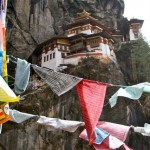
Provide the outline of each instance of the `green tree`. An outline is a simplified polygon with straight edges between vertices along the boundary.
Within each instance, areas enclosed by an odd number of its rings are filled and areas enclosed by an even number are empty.
[[[133,73],[135,77],[137,82],[139,82],[150,81],[150,48],[147,42],[145,42],[143,38],[142,38],[138,40],[134,42],[133,41],[131,52],[131,58],[133,70]]]

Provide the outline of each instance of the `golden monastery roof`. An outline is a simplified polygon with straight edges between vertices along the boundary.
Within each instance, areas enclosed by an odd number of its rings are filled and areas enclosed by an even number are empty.
[[[91,14],[86,11],[84,9],[82,13],[78,13],[80,16],[76,18],[75,19],[76,22],[82,20],[86,18],[86,19],[91,18],[89,19],[97,20],[97,19],[89,15]]]
[[[73,23],[67,24],[62,26],[63,29],[66,30],[70,29],[74,27],[82,26],[83,25],[90,24],[94,26],[97,26],[103,29],[104,30],[108,30],[107,27],[102,24],[95,18],[91,16],[90,15],[89,13],[84,10],[82,11],[84,12],[80,13],[80,17],[78,17],[74,19],[76,21]]]

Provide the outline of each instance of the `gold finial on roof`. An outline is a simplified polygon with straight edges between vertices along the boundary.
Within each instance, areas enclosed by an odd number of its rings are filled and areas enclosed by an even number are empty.
[[[90,13],[89,13],[84,9],[82,13],[78,13],[81,14],[79,15],[83,17],[90,16]]]

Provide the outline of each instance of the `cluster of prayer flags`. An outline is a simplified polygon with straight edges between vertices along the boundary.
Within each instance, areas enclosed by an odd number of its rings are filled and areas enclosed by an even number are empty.
[[[35,72],[49,85],[53,92],[54,92],[59,96],[65,93],[71,89],[76,86],[79,98],[80,104],[85,125],[85,130],[81,133],[80,137],[86,140],[88,140],[91,145],[93,145],[96,150],[103,148],[112,149],[117,148],[123,145],[126,150],[130,149],[124,144],[127,134],[129,130],[129,127],[120,126],[120,130],[115,128],[116,131],[114,133],[114,124],[108,123],[98,122],[102,112],[103,108],[106,91],[108,85],[113,86],[112,84],[104,83],[80,78],[70,75],[54,71],[50,69],[45,68],[34,65],[30,65],[26,60],[16,59],[16,63],[17,65],[15,79],[14,89],[15,93],[9,88],[9,87],[0,75],[0,101],[5,102],[15,102],[19,101],[20,97],[14,94],[21,94],[26,90],[28,83],[30,75],[30,67],[32,67]],[[15,110],[11,110],[7,118],[8,120],[3,120],[4,115],[3,109],[1,109],[0,124],[1,129],[1,124],[9,120],[16,122],[17,123],[21,123],[26,120],[30,118],[34,118],[39,117],[37,123],[45,125],[48,131],[59,129],[65,130],[66,131],[73,132],[80,126],[84,124],[82,122],[66,121],[56,118],[49,118],[44,116],[40,116],[29,114],[19,112]],[[147,92],[150,93],[150,84],[146,82],[135,85],[122,87],[108,100],[112,108],[117,102],[117,97],[121,96],[136,100],[140,98],[143,92]],[[124,138],[119,136],[124,135]]]
[[[132,150],[124,143],[128,135],[129,131],[131,127],[129,126],[107,122],[101,121],[99,121],[94,129],[96,137],[93,143],[93,147],[97,150],[103,149],[107,150],[111,150],[119,148],[121,146],[123,146],[125,150]],[[84,122],[75,121],[67,120],[63,120],[56,118],[50,118],[48,117],[35,115],[21,112],[16,110],[11,110],[10,108],[10,121],[12,121],[16,123],[22,123],[32,118],[34,118],[36,123],[43,125],[46,127],[47,131],[63,130],[69,132],[74,132],[76,131],[78,127],[86,125],[84,123]],[[133,128],[135,132],[139,132],[139,133],[143,134],[143,130],[144,132],[145,130],[144,136],[150,136],[149,134],[145,134],[146,133],[150,133],[150,125],[146,123],[144,127],[132,127]],[[87,141],[89,140],[88,137],[86,129],[84,129],[79,136],[81,138]],[[1,130],[1,125],[0,128]]]
[[[78,127],[80,126],[84,126],[84,123],[83,122],[75,121],[67,120],[63,120],[56,118],[49,118],[44,116],[40,116],[26,113],[23,113],[19,111],[15,110],[10,110],[10,120],[17,123],[21,123],[29,119],[33,118],[37,118],[37,121],[36,122],[42,125],[45,125],[47,130],[49,131],[62,130],[70,132],[75,132]]]
[[[95,141],[94,141],[93,147],[97,150],[103,149],[110,150],[118,148],[123,145],[126,150],[130,150],[130,148],[127,148],[129,147],[125,145],[124,141],[126,140],[130,127],[128,126],[126,126],[118,124],[106,122],[98,122],[95,129],[98,129],[94,131],[97,132],[97,136]],[[79,137],[85,140],[87,140],[87,132],[85,129],[80,135]],[[100,133],[102,134],[98,134],[98,130],[99,131],[101,131]],[[96,141],[100,141],[99,143],[95,142]]]

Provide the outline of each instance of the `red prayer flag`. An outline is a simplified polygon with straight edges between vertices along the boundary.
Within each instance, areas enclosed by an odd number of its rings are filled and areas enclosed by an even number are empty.
[[[124,146],[125,150],[133,150],[129,148],[124,142],[126,140],[130,127],[128,126],[123,125],[119,124],[112,123],[108,122],[98,122],[97,127],[102,129],[106,131],[111,135],[107,137],[101,144],[97,144],[93,143],[93,145],[95,149],[95,150],[113,150],[114,148],[112,149],[112,145],[113,143],[113,147],[120,145]],[[79,137],[85,140],[87,140],[87,133],[85,129],[80,135]],[[121,141],[118,143],[119,142],[109,137],[112,136],[118,139],[119,140]]]
[[[111,133],[109,134],[115,137],[121,141],[124,142],[126,140],[130,127],[128,126],[123,125],[119,124],[112,123],[108,122],[98,122],[98,124],[96,126],[100,128],[101,128],[109,133]],[[106,149],[111,150],[111,148],[109,146],[109,137],[105,139],[102,144],[99,145],[95,144],[93,145],[96,150],[98,150],[108,148]],[[130,150],[130,149],[127,145],[123,144],[123,145],[126,150]]]
[[[107,84],[105,83],[98,82],[84,79],[77,85],[77,89],[79,97],[81,107],[82,111],[83,119],[85,123],[85,127],[87,131],[88,137],[91,145],[93,143],[95,139],[95,135],[94,131],[97,123],[98,123],[99,118],[102,112],[104,101],[106,90]]]

